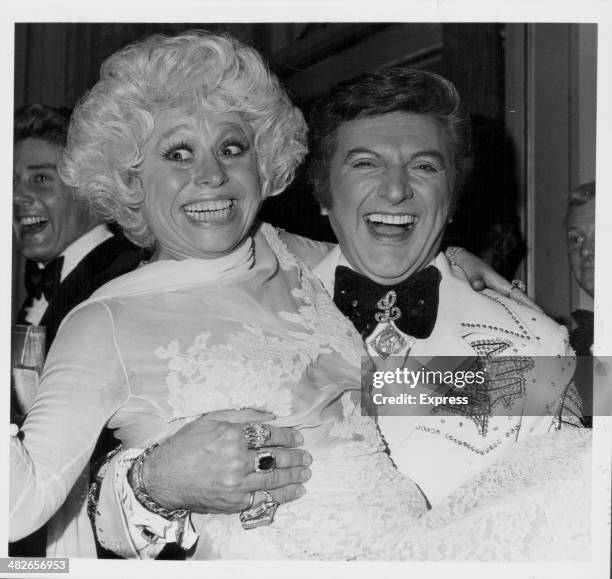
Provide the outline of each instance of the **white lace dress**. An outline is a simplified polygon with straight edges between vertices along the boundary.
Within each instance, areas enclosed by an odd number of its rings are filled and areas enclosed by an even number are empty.
[[[23,429],[23,441],[12,438],[11,471],[11,537],[16,538],[32,531],[56,512],[85,468],[102,426],[109,424],[125,447],[145,447],[176,432],[183,424],[209,411],[246,407],[265,409],[302,430],[314,460],[305,498],[279,507],[273,526],[243,531],[236,515],[192,515],[200,538],[190,558],[428,559],[433,558],[530,558],[554,549],[556,555],[575,556],[588,540],[588,526],[580,515],[588,512],[588,469],[583,468],[589,448],[588,437],[579,433],[538,437],[528,452],[503,461],[431,512],[417,486],[392,466],[372,418],[361,416],[359,405],[361,341],[349,322],[338,312],[316,278],[291,255],[270,226],[263,225],[254,238],[254,254],[232,263],[217,277],[198,274],[198,260],[153,264],[121,278],[66,319],[50,352],[38,397]],[[64,533],[73,532],[78,517],[63,516]],[[572,507],[559,514],[556,509],[571,499]],[[91,541],[85,526],[81,525],[82,541]],[[567,533],[572,533],[572,544],[564,547]],[[561,492],[551,499],[551,488]],[[496,533],[485,530],[495,524]]]

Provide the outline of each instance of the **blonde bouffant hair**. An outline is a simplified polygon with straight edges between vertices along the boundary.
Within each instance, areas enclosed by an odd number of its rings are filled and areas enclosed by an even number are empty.
[[[157,35],[129,45],[111,56],[102,64],[100,79],[76,107],[71,120],[66,150],[60,170],[62,177],[68,184],[77,188],[77,196],[87,203],[104,219],[117,222],[133,242],[143,247],[152,247],[155,241],[141,211],[145,195],[137,176],[144,144],[153,131],[155,114],[164,110],[177,110],[192,115],[201,110],[238,113],[252,130],[263,199],[280,193],[288,186],[306,153],[306,126],[301,112],[295,107],[256,51],[228,35],[210,33],[205,31],[191,31],[172,37]]]

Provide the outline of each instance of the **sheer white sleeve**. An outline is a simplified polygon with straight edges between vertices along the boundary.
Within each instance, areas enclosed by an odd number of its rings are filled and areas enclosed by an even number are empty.
[[[283,230],[278,230],[279,237],[286,245],[291,252],[305,263],[308,267],[313,268],[336,246],[332,243],[316,241],[299,235],[293,234]]]
[[[129,395],[127,375],[116,347],[112,316],[104,304],[95,303],[82,308],[67,318],[60,330],[49,353],[36,399],[19,434],[11,437],[10,478],[10,540],[18,540],[45,524],[64,502],[75,483],[86,468],[101,430],[112,415],[127,399]]]

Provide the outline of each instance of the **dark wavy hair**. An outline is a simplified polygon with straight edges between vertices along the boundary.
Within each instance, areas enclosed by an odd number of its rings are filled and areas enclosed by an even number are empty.
[[[66,147],[69,123],[72,110],[68,108],[55,108],[39,104],[32,104],[20,107],[15,111],[14,120],[14,143],[18,143],[29,138],[37,138],[58,146],[62,148]]]
[[[430,116],[437,119],[445,129],[451,151],[455,180],[453,191],[453,206],[466,180],[471,167],[470,144],[470,122],[455,86],[449,81],[435,73],[407,68],[389,67],[376,72],[365,73],[339,84],[313,104],[309,117],[310,154],[308,165],[308,178],[313,194],[323,208],[331,208],[332,202],[329,181],[331,160],[335,151],[337,131],[342,124],[360,118],[372,117],[394,112],[403,112]]]

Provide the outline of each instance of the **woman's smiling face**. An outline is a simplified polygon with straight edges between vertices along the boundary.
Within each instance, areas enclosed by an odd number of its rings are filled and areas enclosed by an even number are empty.
[[[251,130],[238,114],[201,111],[195,116],[173,110],[159,112],[155,117],[155,129],[143,147],[143,159],[138,171],[145,198],[142,211],[157,243],[155,259],[216,258],[230,253],[247,235],[255,219],[261,203],[261,188]]]

